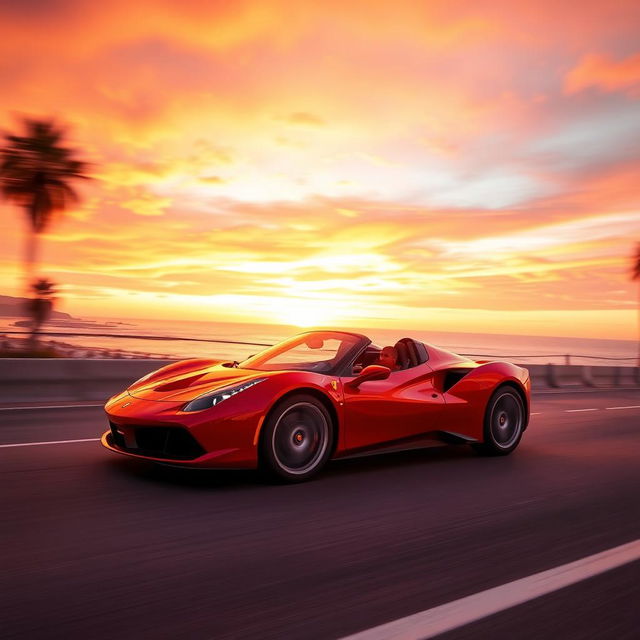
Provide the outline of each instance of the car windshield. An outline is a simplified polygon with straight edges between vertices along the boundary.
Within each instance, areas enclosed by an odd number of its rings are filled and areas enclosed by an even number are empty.
[[[353,354],[354,350],[361,344],[363,338],[352,334],[336,332],[311,332],[293,337],[253,356],[239,364],[239,368],[264,371],[297,370],[329,373],[342,363],[346,356]]]

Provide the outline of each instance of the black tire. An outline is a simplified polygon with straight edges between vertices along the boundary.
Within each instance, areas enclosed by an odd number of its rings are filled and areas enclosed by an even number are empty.
[[[271,477],[285,482],[301,482],[312,478],[323,468],[330,456],[333,448],[334,428],[330,414],[322,402],[312,395],[298,394],[285,399],[274,408],[266,419],[261,436],[260,461],[262,469]]]
[[[508,455],[518,446],[524,430],[525,420],[525,408],[520,394],[510,386],[501,386],[493,393],[487,405],[484,421],[484,442],[472,446],[480,454],[493,456]]]

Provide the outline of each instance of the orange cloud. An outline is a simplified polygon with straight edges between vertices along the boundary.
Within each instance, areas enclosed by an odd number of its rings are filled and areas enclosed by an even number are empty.
[[[565,90],[569,93],[575,93],[588,88],[598,88],[607,92],[625,90],[637,95],[640,87],[640,52],[617,62],[607,55],[590,54],[583,57],[579,64],[568,73],[565,79]]]
[[[127,209],[140,216],[160,216],[164,214],[168,206],[171,205],[171,199],[167,198],[157,198],[147,195],[143,195],[143,196],[122,202],[121,205],[124,209]]]

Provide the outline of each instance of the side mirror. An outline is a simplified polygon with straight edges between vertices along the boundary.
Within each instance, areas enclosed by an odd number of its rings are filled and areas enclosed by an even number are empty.
[[[389,368],[379,365],[369,365],[362,370],[358,376],[345,385],[353,389],[357,388],[364,382],[376,380],[384,380],[388,378],[391,372]]]

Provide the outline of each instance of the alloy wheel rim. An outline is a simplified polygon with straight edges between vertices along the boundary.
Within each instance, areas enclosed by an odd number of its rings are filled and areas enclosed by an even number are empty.
[[[272,436],[272,450],[279,466],[288,473],[299,475],[306,473],[314,469],[322,458],[327,449],[329,436],[329,426],[326,416],[316,405],[306,402],[301,402],[288,407],[279,417],[274,428]]]
[[[521,433],[523,421],[523,410],[521,402],[513,393],[505,392],[496,399],[493,405],[490,418],[490,426],[493,439],[496,445],[501,448],[506,449],[513,445]]]

